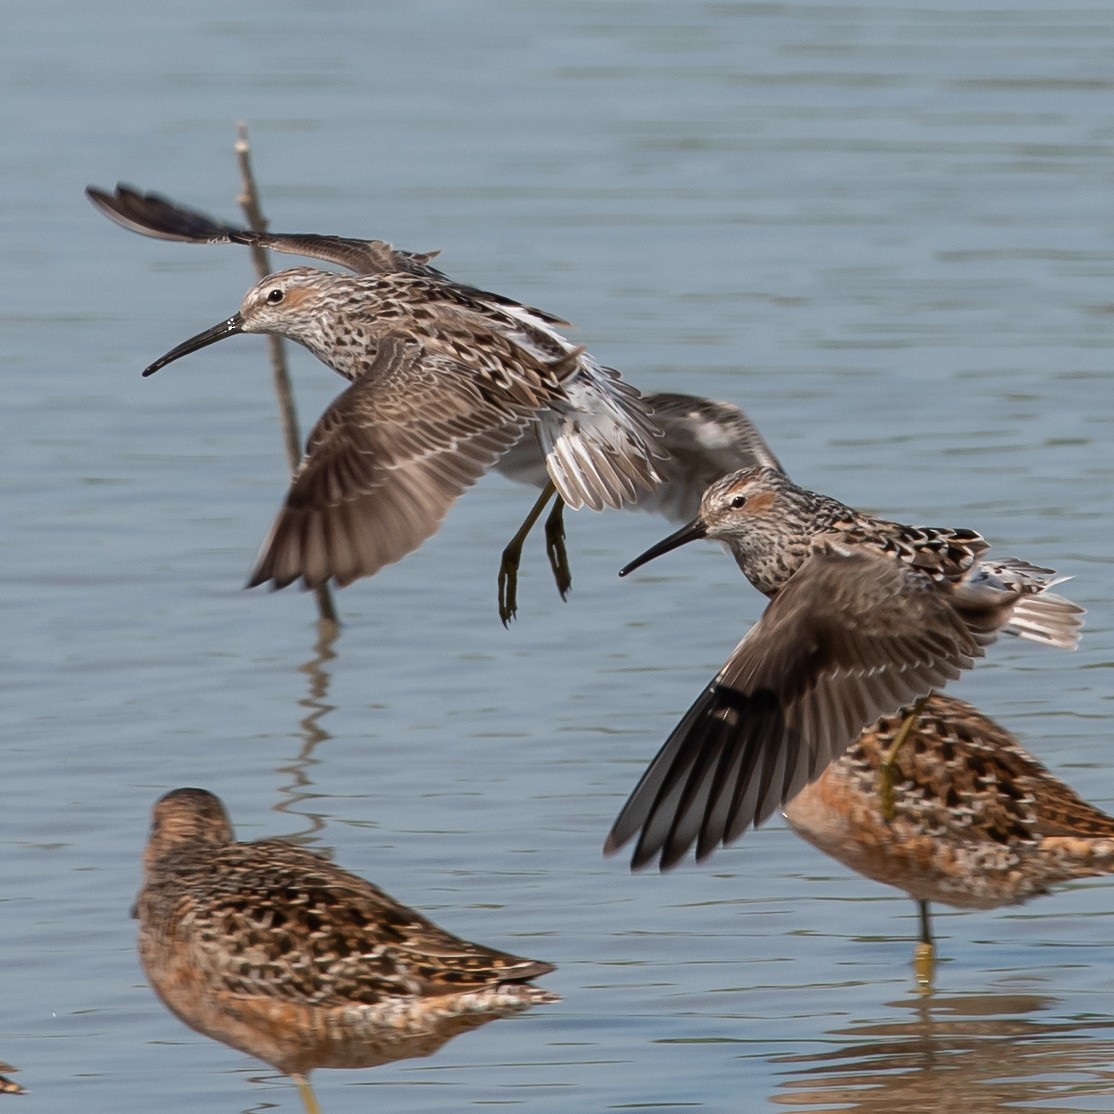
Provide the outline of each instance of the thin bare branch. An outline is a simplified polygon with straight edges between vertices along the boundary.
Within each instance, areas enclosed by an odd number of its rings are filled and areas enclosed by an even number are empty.
[[[281,418],[287,461],[292,476],[301,462],[301,441],[294,399],[285,357],[284,343],[281,337],[268,335],[273,378]],[[245,123],[237,125],[237,139],[235,147],[241,178],[241,192],[238,200],[250,229],[257,232],[264,232],[266,227],[250,162],[250,147]],[[320,621],[335,626],[339,623],[334,600],[328,584],[321,584],[315,591]],[[261,246],[252,244],[251,251],[257,279],[261,280],[272,271],[267,250]]]

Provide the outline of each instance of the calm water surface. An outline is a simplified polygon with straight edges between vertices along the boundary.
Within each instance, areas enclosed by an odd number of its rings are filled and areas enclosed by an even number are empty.
[[[5,260],[3,596],[0,1049],[43,1110],[298,1110],[297,1093],[272,1071],[180,1026],[152,997],[135,959],[130,909],[151,801],[175,785],[201,784],[225,798],[243,836],[297,835],[461,934],[555,962],[561,1003],[462,1037],[430,1059],[317,1078],[324,1110],[450,1111],[495,1103],[536,1110],[1099,1110],[1114,1106],[1114,885],[1098,880],[1014,911],[941,915],[939,993],[924,1001],[911,992],[912,903],[843,871],[774,823],[699,868],[636,878],[598,852],[605,830],[647,760],[762,604],[718,551],[693,547],[620,584],[614,570],[668,529],[648,516],[576,514],[570,523],[575,592],[561,604],[534,543],[514,629],[503,631],[494,611],[496,556],[531,495],[493,476],[464,498],[438,536],[402,563],[340,594],[345,627],[332,647],[317,647],[310,598],[240,590],[285,484],[262,341],[231,341],[141,382],[138,371],[173,344],[232,312],[252,278],[244,253],[149,242],[111,227],[81,197],[82,186],[125,180],[234,217],[233,121],[249,121],[266,207],[276,229],[380,236],[417,251],[440,246],[446,271],[568,316],[593,352],[647,389],[683,389],[743,403],[798,480],[905,520],[975,526],[1002,547],[1076,577],[1069,594],[1089,609],[1087,639],[1074,656],[1006,642],[958,687],[1096,803],[1114,810],[1111,755],[1114,258],[1114,16],[1107,5],[859,5],[574,3],[226,4],[66,7],[15,0],[1,42],[0,256]],[[301,351],[294,358],[304,423],[339,390],[339,382]]]

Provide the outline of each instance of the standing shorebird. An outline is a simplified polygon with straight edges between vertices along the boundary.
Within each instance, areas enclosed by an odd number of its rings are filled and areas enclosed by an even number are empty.
[[[368,882],[299,847],[277,840],[237,843],[221,800],[204,790],[183,787],[167,794],[154,805],[151,832],[144,854],[144,878],[134,911],[139,921],[139,955],[153,988],[165,1005],[189,1027],[277,1067],[297,1084],[308,1114],[320,1114],[307,1077],[313,1069],[369,1067],[406,1057],[429,1055],[457,1033],[558,997],[528,982],[555,969],[550,965],[501,952],[454,937]]]
[[[780,471],[759,466],[721,478],[704,493],[698,518],[627,565],[621,575],[687,542],[706,537],[723,541],[751,583],[773,601],[659,751],[620,813],[604,846],[609,854],[639,833],[631,864],[637,869],[658,856],[662,870],[674,865],[695,842],[698,861],[761,822],[814,779],[870,722],[927,696],[974,663],[1001,628],[1034,641],[1071,649],[1078,642],[1081,608],[1049,591],[1051,572],[1014,559],[983,561],[989,543],[972,530],[908,526],[883,520],[796,485]]]
[[[886,717],[866,728],[848,750],[787,804],[782,812],[793,829],[807,841],[855,871],[906,892],[918,905],[921,936],[914,963],[919,984],[930,987],[935,954],[928,903],[936,902],[967,909],[986,909],[1021,903],[1071,879],[1114,873],[1114,819],[1079,797],[1028,753],[1010,733],[967,702],[937,693],[926,700],[907,739],[896,758],[893,817],[887,820],[879,806],[878,779],[905,717],[901,714]]]
[[[270,582],[277,589],[299,580],[308,588],[332,579],[341,587],[402,557],[435,532],[454,500],[523,436],[534,437],[546,464],[549,482],[526,522],[530,525],[555,493],[559,502],[546,531],[551,560],[562,596],[572,583],[564,550],[560,507],[619,508],[658,484],[653,443],[658,431],[638,391],[559,334],[564,320],[501,296],[452,281],[429,263],[433,255],[398,251],[386,243],[329,236],[256,233],[224,224],[161,197],[118,186],[114,195],[91,187],[85,192],[101,211],[128,229],[174,241],[259,245],[348,267],[354,277],[302,266],[274,273],[248,291],[237,313],[174,348],[143,371],[146,376],[183,356],[238,333],[272,333],[300,343],[352,384],[328,409],[311,432],[304,460],[249,577],[248,587]],[[500,571],[500,615],[505,624],[514,614],[518,553],[511,552]]]

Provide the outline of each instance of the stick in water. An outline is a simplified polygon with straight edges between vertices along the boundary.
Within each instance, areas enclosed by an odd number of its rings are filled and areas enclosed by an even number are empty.
[[[291,476],[295,473],[301,461],[301,441],[295,405],[285,358],[283,339],[270,333],[267,338],[270,352],[273,377],[283,430],[286,454]],[[237,129],[236,154],[241,176],[242,191],[238,199],[250,229],[255,232],[264,232],[266,227],[250,162],[250,147],[245,124],[239,123]],[[335,625],[339,622],[331,590],[326,582],[314,589],[320,621]],[[250,248],[258,280],[273,272],[265,247],[253,243]]]

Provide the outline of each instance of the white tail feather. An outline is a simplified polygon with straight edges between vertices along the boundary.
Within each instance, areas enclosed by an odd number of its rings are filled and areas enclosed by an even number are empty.
[[[1084,609],[1063,597],[1045,590],[1039,593],[1023,596],[1014,607],[1005,630],[1025,639],[1066,649],[1074,649],[1079,641]],[[1063,577],[1051,582],[1056,585],[1069,578]]]

